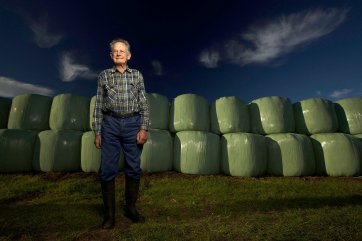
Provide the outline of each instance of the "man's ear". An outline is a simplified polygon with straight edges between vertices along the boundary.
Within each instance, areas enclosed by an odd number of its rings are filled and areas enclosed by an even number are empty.
[[[127,60],[130,60],[131,58],[131,53],[128,53]]]

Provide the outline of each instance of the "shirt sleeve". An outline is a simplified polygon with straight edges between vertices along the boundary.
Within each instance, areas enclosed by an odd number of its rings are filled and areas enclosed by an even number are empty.
[[[139,105],[139,107],[141,118],[141,129],[148,130],[149,124],[149,110],[144,83],[144,80],[142,75],[139,71],[138,86]]]
[[[103,81],[103,77],[102,73],[101,73],[98,78],[98,82],[97,93],[96,97],[95,106],[93,114],[93,119],[92,123],[93,131],[94,131],[96,135],[101,135],[101,126],[103,118],[102,108],[103,104],[103,87],[102,85]]]

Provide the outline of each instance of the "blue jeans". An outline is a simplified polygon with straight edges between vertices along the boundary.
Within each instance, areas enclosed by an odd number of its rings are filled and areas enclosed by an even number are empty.
[[[125,173],[126,177],[139,180],[142,174],[142,171],[140,167],[140,158],[143,146],[136,143],[136,138],[140,128],[140,115],[125,118],[121,118],[107,115],[105,115],[102,122],[101,133],[101,163],[99,173],[101,180],[105,181],[109,181],[113,179],[117,176],[119,167],[118,164],[121,149],[123,150],[125,159]]]

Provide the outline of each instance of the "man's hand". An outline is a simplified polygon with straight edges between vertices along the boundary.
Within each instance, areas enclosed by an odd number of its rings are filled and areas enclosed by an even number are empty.
[[[94,143],[97,149],[101,149],[101,135],[96,135],[95,138]]]
[[[142,129],[138,132],[137,137],[137,144],[144,144],[147,140],[147,131]]]

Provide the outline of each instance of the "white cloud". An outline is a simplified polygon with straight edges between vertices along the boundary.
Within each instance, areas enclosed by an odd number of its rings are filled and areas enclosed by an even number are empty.
[[[26,83],[22,82],[6,77],[0,76],[0,85],[1,87],[0,92],[0,96],[7,97],[13,97],[22,94],[38,94],[42,95],[51,96],[55,93],[54,92],[53,90],[48,88],[36,85]]]
[[[218,66],[219,58],[220,60],[220,55],[218,51],[212,50],[205,50],[200,54],[199,58],[199,62],[203,65],[208,68],[215,68]]]
[[[161,62],[157,60],[153,60],[152,62],[151,60],[151,64],[154,70],[154,74],[160,76],[164,75],[162,63]]]
[[[353,89],[344,89],[340,90],[336,90],[332,92],[329,96],[330,97],[334,99],[339,99],[345,97],[353,91]]]
[[[228,40],[224,45],[221,50],[214,50],[213,54],[218,53],[223,53],[222,59],[240,65],[267,63],[291,52],[304,45],[317,40],[333,31],[344,21],[349,10],[333,8],[324,10],[320,9],[305,11],[280,17],[266,24],[258,26],[251,26],[247,32],[241,34],[238,39]]]
[[[50,48],[56,45],[60,42],[64,35],[60,34],[50,33],[48,25],[48,21],[47,17],[44,17],[38,21],[33,20],[29,18],[28,17],[28,22],[29,26],[33,33],[33,39],[34,41],[39,47],[44,48]]]
[[[66,53],[61,57],[60,64],[60,73],[62,81],[69,82],[74,80],[80,77],[86,79],[93,79],[97,77],[97,73],[91,70],[88,66],[74,63],[74,59],[72,58],[70,53]]]

